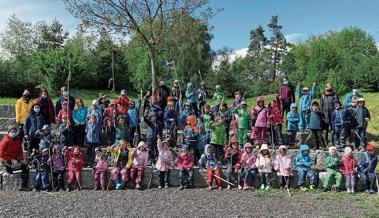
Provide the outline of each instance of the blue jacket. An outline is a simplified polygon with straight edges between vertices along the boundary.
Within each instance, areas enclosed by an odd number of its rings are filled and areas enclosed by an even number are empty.
[[[322,129],[322,125],[324,116],[324,113],[320,111],[314,112],[316,111],[311,111],[310,118],[309,128],[312,129],[318,130]]]
[[[39,149],[42,150],[46,148],[49,148],[52,143],[53,138],[50,132],[48,135],[45,135],[43,131],[42,131],[40,132],[39,133],[40,141],[39,145]]]
[[[86,139],[88,143],[100,143],[100,125],[98,121],[95,123],[87,123],[85,131],[86,133]]]
[[[370,114],[367,108],[363,106],[364,107],[358,106],[357,106],[354,111],[354,116],[355,126],[359,128],[363,128],[366,127],[367,121],[366,123],[365,118],[370,118]]]
[[[161,131],[161,125],[157,119],[157,121],[155,125],[145,116],[144,119],[145,124],[146,122],[147,128],[146,139],[153,140],[153,142],[156,142],[157,136]]]
[[[36,115],[33,111],[27,118],[25,122],[23,127],[25,135],[29,135],[31,137],[35,137],[35,134],[37,130],[41,130],[44,124],[44,117],[40,114],[41,115]]]
[[[87,119],[88,109],[86,107],[82,107],[78,109],[75,109],[73,112],[73,117],[75,124],[75,126],[82,125],[84,125],[86,123]]]
[[[194,113],[192,109],[184,109],[183,111],[182,109],[182,114],[180,116],[180,121],[182,125],[182,126],[186,126],[187,124],[187,117],[191,115],[194,115]]]
[[[298,171],[306,171],[311,170],[311,168],[314,164],[314,159],[313,161],[309,154],[305,155],[304,152],[305,150],[309,150],[309,146],[304,144],[300,146],[300,150],[297,154],[294,160],[294,163],[297,168]]]
[[[166,129],[169,129],[170,128],[170,124],[169,120],[171,119],[175,119],[175,121],[174,121],[177,126],[178,119],[178,115],[176,110],[171,110],[167,107],[166,106],[164,113],[164,125]]]
[[[71,146],[73,143],[73,137],[74,133],[72,129],[72,127],[70,127],[66,129],[66,124],[62,123],[59,127],[60,139],[60,146],[62,150],[63,146]]]
[[[92,107],[88,108],[88,112],[87,117],[88,119],[91,115],[95,115],[97,120],[98,121],[102,121],[102,111],[100,107],[94,108],[93,109],[93,105]]]
[[[291,111],[287,113],[287,130],[290,131],[297,131],[299,130],[299,126],[298,124],[300,120],[298,112],[292,112],[292,109],[296,107],[296,103],[292,103],[290,107],[291,109]]]
[[[212,145],[209,145],[209,144],[205,146],[204,153],[202,154],[200,159],[198,163],[200,164],[198,165],[206,169],[210,168],[210,169],[214,170],[218,168],[216,156],[214,151],[213,151],[210,153],[208,153],[207,148]]]
[[[188,102],[191,103],[196,103],[198,99],[198,95],[197,91],[193,85],[192,83],[188,83],[187,85],[187,89],[185,95],[187,99]]]
[[[378,161],[378,159],[376,155],[370,155],[366,152],[363,152],[361,155],[358,165],[358,172],[361,174],[371,173],[375,173],[375,169],[377,165]]]
[[[137,106],[129,107],[128,112],[128,114],[127,119],[128,117],[128,123],[130,127],[135,127],[139,125],[140,125],[140,117],[141,103],[141,99],[139,99],[138,102]]]
[[[300,99],[299,98],[300,111],[304,111],[312,109],[311,108],[311,102],[317,90],[316,86],[313,86],[311,90],[308,94],[304,95],[302,91],[300,91],[300,88],[298,84],[296,87],[296,92],[298,95]]]
[[[117,124],[115,132],[116,130],[116,132],[115,136],[116,140],[120,140],[123,139],[129,142],[130,138],[130,136],[129,127],[126,125],[118,125]]]
[[[352,100],[354,99],[355,100],[359,100],[357,99],[364,97],[361,94],[357,92],[356,95],[353,96],[353,93],[351,92],[347,94],[345,98],[344,104],[346,107],[350,107],[351,105]]]
[[[336,126],[341,127],[346,127],[346,125],[348,122],[348,113],[343,109],[341,108],[337,110],[334,110],[331,117],[331,122],[332,128],[333,130]]]

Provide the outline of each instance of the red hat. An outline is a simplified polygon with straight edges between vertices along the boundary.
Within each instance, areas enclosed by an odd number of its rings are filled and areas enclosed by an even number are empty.
[[[366,149],[368,151],[375,151],[375,149],[374,145],[370,144],[367,144]]]

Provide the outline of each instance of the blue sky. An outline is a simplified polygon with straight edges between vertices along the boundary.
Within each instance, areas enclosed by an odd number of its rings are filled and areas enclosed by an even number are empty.
[[[293,42],[297,40],[313,34],[319,34],[327,32],[329,30],[339,30],[345,27],[352,26],[357,26],[362,28],[374,37],[376,41],[379,41],[379,18],[378,14],[379,0],[210,0],[210,5],[215,8],[224,8],[223,12],[213,18],[209,23],[214,26],[213,34],[214,38],[211,43],[212,49],[216,50],[225,46],[236,50],[247,47],[249,42],[249,31],[261,24],[265,26],[270,22],[271,15],[279,15],[279,22],[284,26],[283,31],[289,41]],[[0,0],[0,31],[4,30],[7,18],[13,13],[18,17],[25,21],[35,22],[39,20],[45,20],[50,21],[56,18],[64,24],[64,28],[73,33],[79,21],[71,16],[64,8],[64,4],[62,0]]]

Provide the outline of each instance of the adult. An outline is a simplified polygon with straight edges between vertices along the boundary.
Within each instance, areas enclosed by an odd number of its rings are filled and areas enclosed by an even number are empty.
[[[281,111],[282,117],[284,116],[284,112],[287,114],[290,110],[290,105],[293,103],[295,103],[295,92],[294,88],[290,82],[288,81],[288,77],[285,76],[283,79],[283,82],[279,89],[279,97],[281,104]]]
[[[87,120],[87,116],[88,110],[84,105],[83,101],[81,98],[77,98],[79,99],[76,99],[76,104],[73,112],[74,128],[74,144],[82,147],[84,146],[85,130]]]
[[[182,92],[182,89],[181,91],[179,80],[175,80],[174,83],[174,85],[171,90],[170,96],[172,96],[175,102],[175,103],[179,102]]]
[[[16,102],[15,112],[16,116],[16,123],[17,123],[21,139],[22,138],[24,137],[23,127],[26,120],[33,106],[33,102],[31,99],[31,93],[28,91],[30,90],[25,89],[22,95]]]
[[[32,153],[33,149],[38,150],[39,148],[40,137],[37,136],[36,132],[42,130],[44,123],[44,118],[42,114],[41,113],[40,105],[36,104],[34,104],[32,109],[27,119],[26,120],[23,128],[24,128],[25,139],[28,141],[27,148],[27,154],[28,158]]]
[[[47,90],[48,89],[42,88],[39,97],[34,101],[41,106],[41,113],[44,117],[44,124],[50,125],[53,123],[55,123],[55,117],[54,106],[51,98]]]
[[[187,89],[185,95],[189,104],[190,104],[197,118],[198,115],[198,107],[197,103],[198,99],[198,93],[196,89],[190,81],[187,85]]]
[[[29,175],[28,165],[26,161],[24,161],[24,157],[23,150],[21,145],[22,143],[22,139],[17,133],[17,127],[12,127],[0,142],[0,160],[1,164],[6,170],[9,174],[13,174],[13,171],[17,170],[21,170],[21,184],[19,188],[20,191],[27,191]]]
[[[91,115],[95,115],[96,116],[96,120],[101,122],[103,119],[103,114],[101,109],[98,104],[97,100],[93,100],[92,103],[92,104],[88,109],[87,118],[88,120]],[[125,116],[125,114],[121,114],[124,116]]]
[[[344,105],[347,107],[354,107],[356,102],[357,102],[359,98],[363,98],[363,97],[359,92],[356,86],[352,86],[352,91],[346,95],[344,102]]]
[[[120,114],[126,116],[128,112],[129,106],[129,99],[128,97],[125,89],[122,89],[120,93],[121,95],[118,100],[118,106],[117,110],[118,110]]]
[[[61,87],[61,94],[58,98],[56,104],[55,111],[55,115],[57,116],[59,112],[62,108],[62,104],[66,101],[70,102],[69,103],[69,108],[72,112],[74,110],[75,104],[75,99],[74,97],[70,95],[66,86],[62,86],[64,87]]]
[[[330,130],[332,130],[332,121],[331,123],[332,114],[335,108],[334,105],[335,102],[340,102],[339,97],[335,92],[332,85],[328,83],[325,87],[325,90],[323,94],[320,99],[320,108],[321,110],[324,114],[324,118],[322,127],[324,139],[324,140],[327,145],[330,142],[334,143],[333,142],[334,134],[333,130],[331,133],[331,138],[329,141],[328,134]]]
[[[107,95],[104,93],[99,93],[99,99],[98,97],[97,102],[99,106],[103,113],[105,109],[108,108],[109,104],[110,104],[110,100],[107,99]]]
[[[155,89],[154,94],[156,96],[156,100],[159,105],[162,109],[166,108],[167,104],[167,98],[170,94],[170,92],[169,88],[165,85],[165,81],[161,78],[159,81],[158,85]]]

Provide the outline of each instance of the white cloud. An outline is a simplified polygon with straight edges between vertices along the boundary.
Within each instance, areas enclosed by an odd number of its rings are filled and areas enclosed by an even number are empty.
[[[292,43],[296,43],[300,42],[305,39],[306,35],[301,33],[293,33],[291,34],[285,35],[285,37],[287,41],[287,42]]]

